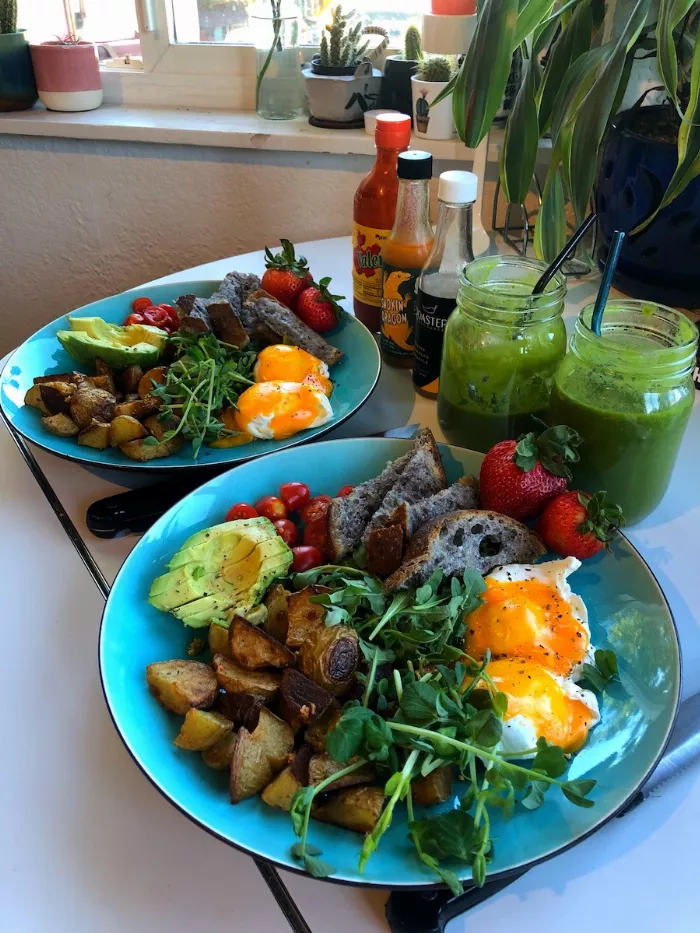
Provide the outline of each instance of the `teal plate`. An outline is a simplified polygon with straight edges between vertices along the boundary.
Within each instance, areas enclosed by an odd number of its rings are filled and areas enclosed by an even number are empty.
[[[334,417],[325,425],[302,432],[284,441],[255,441],[237,448],[219,450],[203,447],[198,458],[193,459],[190,443],[185,444],[180,452],[169,457],[144,463],[129,460],[117,449],[99,450],[79,446],[74,438],[58,438],[43,428],[39,411],[23,404],[24,394],[32,386],[34,377],[82,368],[61,347],[56,337],[57,331],[67,327],[66,318],[62,317],[47,325],[22,344],[10,357],[0,376],[0,405],[13,427],[26,438],[41,448],[60,457],[93,467],[116,470],[168,472],[238,463],[313,440],[343,423],[367,401],[377,384],[382,360],[375,340],[366,327],[344,311],[337,327],[327,335],[328,341],[343,352],[343,358],[331,368],[330,374],[335,386],[331,401]],[[131,301],[144,292],[156,303],[172,303],[180,296],[188,293],[207,298],[218,288],[220,280],[172,283],[137,289],[101,300],[77,309],[72,314],[79,316],[98,316],[111,323],[121,324],[131,309]]]
[[[316,493],[333,494],[346,483],[356,484],[376,475],[388,461],[405,453],[410,441],[383,439],[348,439],[280,452],[217,477],[184,498],[145,534],[123,565],[107,601],[100,634],[99,655],[104,692],[114,723],[132,756],[152,783],[181,811],[220,839],[283,867],[298,868],[288,853],[294,838],[288,814],[268,808],[257,796],[232,807],[228,795],[228,774],[209,770],[196,754],[177,749],[172,743],[181,719],[164,711],[147,691],[143,670],[151,662],[183,657],[192,634],[173,618],[150,607],[146,600],[150,584],[190,534],[221,521],[232,503],[274,493],[282,481],[302,480]],[[680,656],[675,626],[665,598],[647,565],[626,539],[619,534],[612,549],[586,562],[570,581],[588,607],[594,645],[616,650],[622,678],[601,699],[602,720],[570,767],[569,778],[594,777],[593,809],[580,809],[551,791],[540,809],[530,813],[519,806],[509,823],[495,815],[491,834],[496,840],[496,856],[489,869],[491,876],[511,871],[555,855],[600,827],[633,796],[658,762],[673,726],[680,691]],[[361,876],[356,868],[362,839],[357,834],[313,821],[309,838],[336,870],[331,880],[385,887],[433,886],[436,878],[418,861],[406,831],[405,812],[397,811],[392,825]],[[441,447],[449,481],[479,470],[482,455],[458,448]],[[451,866],[465,879],[470,871],[463,863]],[[442,809],[457,806],[459,787]]]

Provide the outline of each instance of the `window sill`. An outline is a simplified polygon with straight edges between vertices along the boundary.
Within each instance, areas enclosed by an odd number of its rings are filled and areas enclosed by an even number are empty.
[[[0,134],[55,137],[77,139],[190,145],[282,151],[370,155],[374,153],[374,141],[362,130],[326,130],[312,127],[305,117],[289,121],[266,121],[250,111],[231,112],[190,108],[130,107],[106,104],[97,110],[80,113],[62,113],[49,111],[38,105],[31,111],[0,114]],[[436,159],[458,161],[472,161],[474,151],[465,148],[458,140],[444,141],[421,140],[413,136],[412,146],[428,147]],[[489,157],[495,158],[501,130],[492,130]]]

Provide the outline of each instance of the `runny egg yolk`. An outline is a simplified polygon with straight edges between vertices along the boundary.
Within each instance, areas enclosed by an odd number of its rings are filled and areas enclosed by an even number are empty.
[[[467,617],[465,647],[471,657],[481,661],[489,648],[492,658],[507,657],[526,658],[561,676],[569,676],[575,665],[584,660],[589,646],[589,637],[586,627],[572,614],[570,605],[555,588],[548,583],[533,579],[500,581],[487,577],[483,604]]]
[[[505,723],[517,716],[521,716],[531,724],[537,737],[545,737],[548,742],[558,745],[566,752],[572,753],[580,749],[585,742],[591,725],[598,721],[599,715],[584,702],[569,694],[551,673],[538,664],[517,658],[504,658],[490,663],[487,670],[496,687],[508,697],[508,707],[504,719]]]
[[[325,394],[316,387],[292,382],[271,381],[256,384],[245,390],[238,399],[235,419],[237,429],[260,439],[285,439],[301,431],[324,424],[332,418],[332,408]]]
[[[257,383],[272,381],[283,381],[301,383],[305,381],[322,389],[328,397],[332,394],[333,385],[328,376],[328,367],[324,362],[301,348],[282,344],[265,347],[258,355],[254,369],[254,378]]]

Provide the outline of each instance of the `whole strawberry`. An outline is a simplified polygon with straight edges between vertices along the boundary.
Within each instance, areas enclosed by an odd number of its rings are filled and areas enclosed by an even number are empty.
[[[266,247],[266,269],[261,282],[261,287],[280,302],[295,311],[299,295],[310,285],[312,281],[308,266],[308,262],[304,256],[296,257],[294,245],[289,240],[281,239],[283,250],[275,255]]]
[[[323,333],[332,329],[336,326],[341,308],[337,302],[346,296],[332,295],[328,290],[331,279],[327,277],[305,289],[300,296],[297,305],[296,314],[306,325],[315,331]]]
[[[563,557],[571,556],[584,560],[594,555],[608,544],[613,535],[625,521],[620,506],[605,501],[606,492],[601,492],[591,495],[576,491],[568,491],[558,496],[548,503],[536,526],[536,530],[549,550]]]
[[[482,463],[480,474],[480,495],[482,508],[499,512],[521,521],[525,521],[538,515],[550,500],[565,490],[571,475],[568,464],[579,460],[576,448],[581,441],[580,435],[564,424],[548,428],[538,435],[533,432],[526,434],[517,441],[509,440],[498,443],[487,452]]]

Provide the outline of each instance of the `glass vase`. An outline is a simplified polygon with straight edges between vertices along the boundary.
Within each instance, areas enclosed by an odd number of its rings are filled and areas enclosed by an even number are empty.
[[[270,5],[257,7],[250,13],[250,24],[253,30],[256,49],[256,111],[262,118],[270,120],[290,120],[305,113],[305,94],[301,69],[301,53],[298,43],[299,39],[300,13],[296,7],[286,6],[279,0],[270,0]]]

